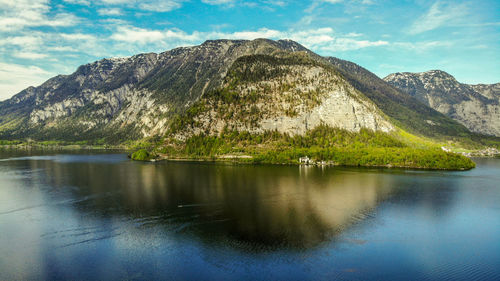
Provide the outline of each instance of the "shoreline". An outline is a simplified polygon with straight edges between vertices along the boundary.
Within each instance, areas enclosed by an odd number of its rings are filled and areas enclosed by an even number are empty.
[[[47,148],[57,150],[120,150],[129,152],[133,152],[134,149],[126,146],[120,145],[76,145],[44,145],[40,144],[20,145],[6,145],[0,144],[0,148],[15,149],[26,149]],[[479,155],[471,153],[470,155],[465,155],[460,152],[451,151],[451,152],[462,155],[469,158],[478,158],[482,159],[495,158],[500,158],[500,154],[498,155],[489,155],[479,154]],[[243,155],[243,157],[222,155],[218,158],[223,159],[251,159],[254,157],[247,155]],[[178,159],[194,160],[195,159],[204,159],[202,158],[183,157],[181,158],[167,158],[171,160]],[[166,160],[164,159],[158,159],[157,161]]]
[[[158,155],[150,159],[144,160],[139,160],[131,159],[132,161],[155,162],[169,161],[176,162],[208,162],[229,163],[243,165],[289,165],[311,167],[353,167],[376,168],[390,168],[407,169],[424,170],[447,171],[465,171],[473,169],[475,167],[465,168],[453,168],[427,167],[408,165],[382,164],[383,165],[353,165],[338,163],[331,161],[312,161],[309,163],[299,163],[295,161],[279,162],[255,161],[255,156],[245,155],[225,155],[210,157],[170,157],[166,155]],[[23,144],[10,145],[0,145],[0,150],[22,150],[71,151],[83,150],[92,151],[120,151],[125,153],[130,157],[133,152],[133,148],[121,145],[76,145],[78,144],[62,145]],[[490,155],[492,156],[481,155],[468,157],[469,159],[476,158],[499,158],[499,156]]]
[[[312,163],[308,164],[291,162],[283,163],[262,162],[242,161],[238,161],[241,159],[252,159],[254,158],[243,157],[245,158],[239,157],[232,158],[224,157],[212,158],[214,157],[200,158],[178,157],[174,158],[164,157],[160,157],[147,160],[138,160],[130,159],[133,161],[154,163],[165,162],[195,162],[202,163],[200,162],[213,163],[224,163],[242,165],[284,165],[304,167],[340,167],[363,168],[380,168],[397,169],[420,170],[445,171],[466,171],[474,169],[476,167],[455,169],[441,168],[434,168],[415,166],[407,166],[387,164],[388,165],[353,165],[339,164],[332,161],[323,161],[320,163]],[[480,157],[483,158],[495,158],[493,157]]]

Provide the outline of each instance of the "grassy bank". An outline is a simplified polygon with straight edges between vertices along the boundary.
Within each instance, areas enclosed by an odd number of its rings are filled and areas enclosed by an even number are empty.
[[[410,143],[396,135],[372,131],[364,129],[357,133],[325,126],[320,126],[302,136],[292,136],[275,132],[267,132],[258,134],[245,132],[225,131],[218,136],[211,136],[200,134],[181,142],[173,139],[166,139],[165,142],[152,149],[151,152],[167,159],[187,159],[228,160],[249,163],[290,164],[299,164],[299,158],[308,156],[312,162],[330,165],[361,166],[377,166],[457,170],[464,170],[474,168],[476,164],[468,158],[458,154],[443,151],[436,145],[432,146],[416,145]]]

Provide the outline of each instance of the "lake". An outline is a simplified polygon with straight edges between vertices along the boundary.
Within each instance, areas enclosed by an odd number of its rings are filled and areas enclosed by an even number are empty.
[[[366,168],[232,165],[216,163],[172,162],[147,163],[130,161],[123,153],[82,152],[46,152],[0,151],[0,280],[156,280],[256,280],[500,280],[500,159],[476,159],[477,169],[461,172]]]

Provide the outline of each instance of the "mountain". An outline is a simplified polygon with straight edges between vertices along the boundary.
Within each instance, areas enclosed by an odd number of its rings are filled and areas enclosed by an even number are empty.
[[[391,117],[391,121],[400,127],[412,133],[425,136],[439,139],[459,136],[464,137],[470,137],[471,135],[468,129],[462,125],[438,112],[414,97],[390,85],[371,72],[360,66],[354,63],[336,58],[330,57],[328,59],[342,74],[350,83],[366,96],[375,102],[379,108]]]
[[[270,54],[280,49],[299,50],[304,47],[297,44],[285,41],[257,40],[252,41],[232,40],[206,41],[200,46],[178,48],[159,54],[150,53],[137,55],[127,58],[105,59],[79,67],[73,74],[56,76],[38,87],[29,87],[8,100],[0,103],[0,137],[18,138],[27,136],[37,139],[62,139],[75,140],[104,138],[109,142],[165,134],[167,120],[175,113],[181,111],[205,92],[219,86],[227,70],[238,57],[253,54]]]
[[[262,133],[266,131],[274,131],[295,135],[304,135],[307,131],[324,124],[354,132],[364,128],[376,131],[389,132],[395,129],[383,112],[370,100],[348,83],[331,65],[319,62],[304,53],[279,52],[272,55],[253,55],[240,57],[232,65],[222,83],[221,87],[207,92],[190,108],[185,120],[179,119],[172,128],[181,139],[202,133],[209,135],[218,135],[227,130],[245,131],[251,133]]]
[[[295,134],[302,134],[318,125],[323,124],[356,132],[363,128],[386,132],[392,131],[399,127],[412,133],[427,136],[466,136],[471,133],[464,127],[453,120],[426,106],[415,98],[392,87],[367,70],[352,63],[338,59],[321,57],[292,40],[277,40],[257,39],[252,41],[242,40],[210,40],[198,46],[178,48],[158,54],[152,53],[141,54],[126,58],[105,59],[81,66],[73,74],[56,76],[37,87],[29,87],[9,99],[0,103],[0,139],[10,139],[31,138],[37,140],[63,140],[76,141],[87,140],[100,143],[115,143],[148,137],[163,136],[173,127],[186,125],[181,121],[190,112],[192,118],[197,119],[197,125],[179,129],[185,138],[189,133],[207,132],[214,134],[228,128],[258,132],[273,130]],[[200,102],[204,102],[204,109],[199,116],[193,113],[193,106],[200,110]],[[486,87],[484,91],[490,93],[495,90]],[[238,107],[230,104],[235,101],[239,102]]]
[[[178,48],[158,54],[152,53],[141,54],[126,58],[105,59],[81,66],[73,74],[56,76],[37,87],[29,87],[9,99],[0,103],[0,143],[7,144],[21,140],[76,142],[90,144],[126,144],[140,149],[131,155],[132,159],[143,160],[162,158],[235,159],[257,163],[297,163],[301,162],[335,165],[388,166],[449,169],[470,169],[475,165],[471,160],[460,155],[446,152],[426,139],[447,140],[450,144],[474,137],[464,126],[427,106],[413,97],[391,86],[368,71],[352,63],[334,58],[320,56],[291,40],[257,40],[211,40],[197,46]],[[485,87],[484,92],[489,93],[495,90]]]
[[[489,135],[500,136],[500,83],[489,85],[470,85],[458,82],[454,77],[443,71],[435,70],[419,73],[410,73],[408,72],[391,74],[384,78],[385,81],[414,97],[423,103],[461,123],[473,132]]]

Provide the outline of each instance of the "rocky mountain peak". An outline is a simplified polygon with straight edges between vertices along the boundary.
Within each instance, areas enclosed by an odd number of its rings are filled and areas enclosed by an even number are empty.
[[[384,78],[385,81],[397,88],[415,97],[426,104],[440,112],[458,121],[463,124],[472,131],[485,134],[500,136],[500,93],[500,87],[494,85],[470,85],[458,82],[454,77],[445,71],[437,70],[432,70],[419,73],[412,73],[408,72],[391,74]]]
[[[438,70],[431,70],[424,72],[418,73],[419,79],[425,84],[429,87],[442,88],[443,91],[448,91],[459,88],[462,86],[453,76],[448,73],[444,71]]]
[[[426,76],[430,76],[443,78],[447,78],[455,80],[455,79],[453,76],[446,72],[441,70],[429,70],[429,71],[418,73],[421,75]]]

